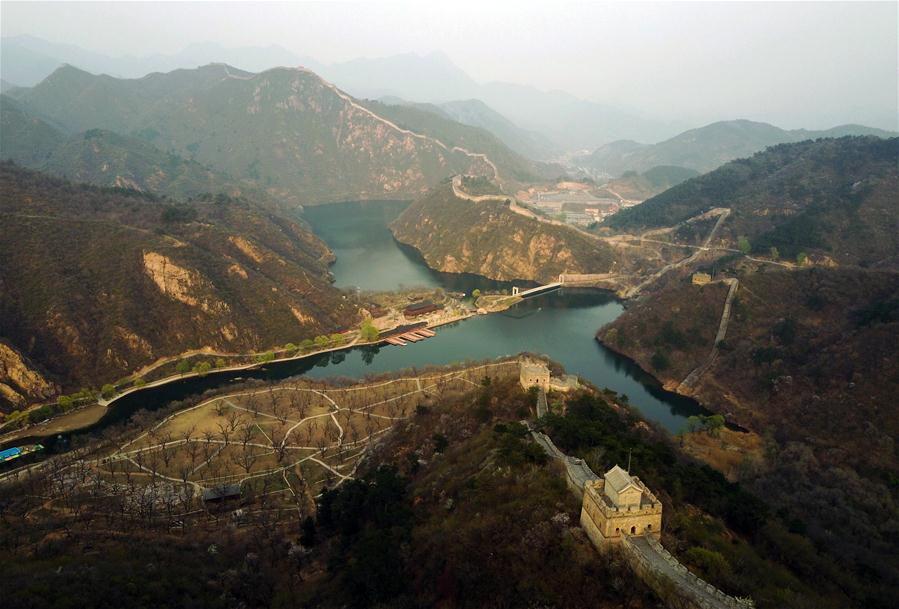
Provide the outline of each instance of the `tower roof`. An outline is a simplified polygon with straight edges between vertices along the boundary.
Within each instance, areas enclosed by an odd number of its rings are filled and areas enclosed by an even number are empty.
[[[604,474],[605,483],[612,488],[617,494],[629,487],[632,487],[642,491],[642,489],[635,483],[630,475],[623,469],[620,466],[616,465]]]

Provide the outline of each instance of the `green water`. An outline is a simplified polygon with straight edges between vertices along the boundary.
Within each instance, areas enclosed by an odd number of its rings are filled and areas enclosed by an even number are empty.
[[[206,376],[189,378],[136,392],[116,400],[102,420],[88,431],[93,431],[124,419],[140,409],[151,409],[246,378],[278,380],[300,375],[318,378],[340,376],[358,378],[371,374],[418,367],[488,359],[525,352],[543,353],[562,364],[568,371],[600,387],[607,387],[628,397],[630,403],[646,417],[674,433],[685,426],[687,416],[703,411],[694,401],[662,390],[656,382],[632,363],[600,345],[594,338],[596,330],[621,315],[624,306],[607,291],[566,289],[529,298],[504,313],[481,316],[437,329],[436,337],[401,347],[357,348],[297,361],[269,365],[257,370],[237,372],[213,372]],[[396,244],[386,226],[404,207],[405,203],[348,203],[310,208],[304,213],[308,221],[339,257],[332,269],[337,286],[373,290],[387,290],[415,286],[442,287],[456,291],[510,286],[474,276],[441,274],[429,270],[417,254]]]
[[[437,329],[438,337],[401,347],[385,346],[375,352],[355,350],[330,360],[324,359],[305,373],[310,376],[321,377],[339,375],[355,377],[409,367],[490,358],[527,351],[545,354],[562,364],[568,372],[576,374],[601,387],[607,387],[625,395],[647,418],[658,422],[671,431],[681,429],[687,416],[700,410],[693,401],[661,390],[655,381],[630,362],[600,345],[594,338],[596,330],[619,316],[624,308],[610,293],[597,290],[574,290],[566,289],[528,299],[505,313],[478,317],[447,327]],[[315,231],[335,252],[338,260],[332,269],[337,286],[367,289],[393,289],[415,285],[444,288],[468,292],[475,288],[510,287],[474,276],[437,273],[428,269],[417,253],[399,245],[386,227],[406,206],[403,202],[341,204],[308,208],[304,215]],[[511,282],[521,286],[528,282]]]
[[[506,289],[512,286],[511,282],[497,282],[476,275],[441,273],[428,268],[415,249],[396,243],[387,225],[404,210],[409,202],[397,201],[353,202],[307,207],[303,214],[318,236],[326,242],[338,259],[331,268],[337,287],[358,289],[364,291],[385,291],[417,287],[442,288],[470,293],[473,289]],[[517,285],[530,285],[528,281]]]

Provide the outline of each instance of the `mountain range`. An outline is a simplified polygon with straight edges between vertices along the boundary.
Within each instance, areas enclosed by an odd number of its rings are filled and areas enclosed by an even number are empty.
[[[461,100],[439,103],[411,102],[395,96],[384,96],[378,100],[386,104],[411,106],[440,115],[445,118],[467,125],[484,129],[497,137],[508,147],[525,157],[532,159],[552,159],[562,151],[549,138],[538,132],[521,128],[507,118],[478,99]]]
[[[745,120],[731,120],[718,122],[684,132],[656,144],[643,144],[629,140],[620,140],[604,145],[590,154],[574,158],[572,163],[590,173],[617,177],[626,171],[643,172],[657,166],[677,166],[703,173],[710,171],[731,160],[748,156],[774,145],[811,139],[840,137],[848,135],[871,135],[881,137],[891,137],[897,135],[884,130],[857,125],[843,125],[825,130],[785,130],[769,124]]]
[[[332,64],[323,63],[276,46],[262,47],[227,48],[213,43],[193,44],[177,54],[142,57],[111,57],[72,45],[58,44],[30,36],[15,36],[2,38],[2,73],[5,80],[17,86],[34,86],[64,64],[70,64],[90,72],[128,78],[137,78],[155,72],[168,72],[176,69],[194,68],[211,63],[227,63],[246,71],[257,72],[280,66],[302,66],[315,72],[356,97],[375,98],[394,96],[418,102],[441,103],[461,100],[478,99],[526,130],[539,132],[552,140],[554,147],[566,150],[592,148],[609,141],[624,138],[653,141],[672,136],[687,126],[683,123],[654,120],[613,106],[581,99],[561,91],[542,91],[534,87],[500,82],[478,83],[439,51],[422,56],[409,53],[374,59],[363,58]],[[548,157],[544,150],[537,158]]]
[[[269,195],[295,205],[357,199],[413,198],[449,175],[465,172],[521,181],[560,173],[560,169],[534,163],[508,149],[501,141],[486,131],[408,107],[377,105],[386,118],[371,109],[377,102],[359,102],[311,72],[296,68],[280,68],[253,75],[221,63],[195,69],[151,74],[139,79],[120,79],[63,66],[33,88],[12,89],[8,94],[21,112],[69,135],[98,128],[145,141],[162,152],[196,162],[239,181],[249,180],[265,189]],[[22,141],[23,149],[36,148]]]
[[[871,268],[899,268],[899,217],[894,194],[899,190],[899,138],[848,137],[784,144],[772,147],[751,157],[730,162],[712,172],[686,181],[642,203],[608,218],[603,225],[615,230],[637,232],[650,228],[681,227],[689,233],[689,220],[716,207],[728,207],[731,212],[718,235],[735,246],[741,236],[752,251],[766,256],[774,247],[782,255],[792,258],[802,253],[816,253],[833,263]]]
[[[180,199],[188,199],[205,194],[221,193],[231,196],[252,195],[255,200],[278,204],[250,180],[238,181],[198,163],[169,152],[164,152],[143,139],[100,129],[92,129],[70,135],[41,119],[30,115],[12,97],[1,95],[0,103],[0,158],[10,160],[21,166],[42,171],[60,177],[101,186],[124,188],[153,193]]]
[[[225,63],[248,72],[262,72],[278,66],[305,67],[357,98],[394,98],[438,106],[458,122],[487,129],[515,151],[534,160],[552,159],[561,151],[599,148],[589,155],[578,157],[577,165],[614,176],[627,169],[643,171],[657,165],[677,165],[702,172],[777,143],[826,136],[884,134],[881,130],[849,125],[824,131],[784,130],[759,122],[754,128],[744,125],[750,121],[728,121],[686,131],[689,125],[681,121],[659,120],[600,102],[584,100],[563,91],[543,91],[531,86],[500,82],[478,83],[440,51],[424,55],[409,53],[379,58],[363,58],[328,64],[277,46],[229,48],[215,43],[195,43],[175,54],[140,57],[112,57],[73,45],[52,43],[32,36],[2,37],[2,70],[5,91],[12,86],[34,86],[62,65],[70,64],[90,72],[125,78],[139,78],[151,73],[195,68],[212,63]],[[703,133],[694,133],[717,125],[730,125],[726,129],[719,127],[715,136],[721,140],[712,150],[703,150]],[[641,150],[634,159],[616,156],[621,147]]]

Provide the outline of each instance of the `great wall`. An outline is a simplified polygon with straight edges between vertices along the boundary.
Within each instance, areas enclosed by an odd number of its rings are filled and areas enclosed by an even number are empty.
[[[730,596],[693,574],[661,545],[663,505],[640,479],[617,465],[601,476],[595,474],[584,460],[567,455],[557,447],[549,436],[534,429],[525,421],[533,439],[561,468],[568,487],[582,502],[580,524],[596,548],[602,552],[620,552],[633,571],[651,587],[669,607],[688,609],[752,609],[755,603],[750,599]],[[522,360],[520,364],[520,382],[524,388],[538,387],[538,417],[547,413],[546,390],[554,385],[549,370],[539,362]],[[571,387],[567,381],[563,386]]]

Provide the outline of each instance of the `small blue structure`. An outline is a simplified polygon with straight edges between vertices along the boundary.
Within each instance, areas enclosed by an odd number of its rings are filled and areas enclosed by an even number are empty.
[[[14,459],[25,456],[31,453],[45,450],[42,444],[35,444],[33,445],[10,448],[0,451],[0,464],[5,463]]]
[[[21,448],[17,447],[10,448],[0,451],[0,463],[3,463],[21,456],[22,452]]]

